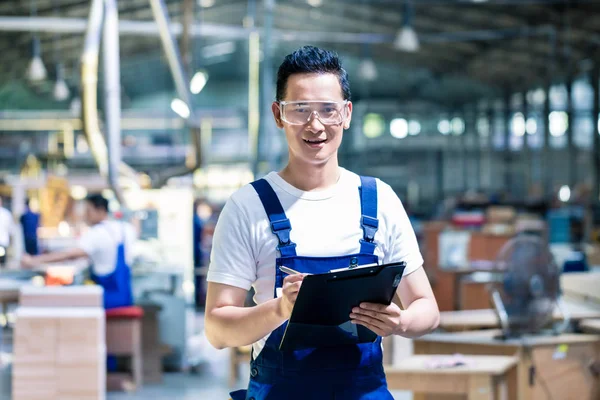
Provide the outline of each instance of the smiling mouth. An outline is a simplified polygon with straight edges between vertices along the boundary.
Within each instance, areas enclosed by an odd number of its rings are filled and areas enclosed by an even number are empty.
[[[326,142],[326,139],[310,139],[312,140],[303,139],[305,143],[312,144],[320,144]]]

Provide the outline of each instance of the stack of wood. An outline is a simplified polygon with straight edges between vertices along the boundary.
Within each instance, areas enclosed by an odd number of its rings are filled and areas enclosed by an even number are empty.
[[[105,314],[102,304],[102,289],[94,286],[60,287],[24,288],[21,293],[20,305],[16,312],[13,367],[13,400],[104,400],[106,396],[106,357],[105,334]]]

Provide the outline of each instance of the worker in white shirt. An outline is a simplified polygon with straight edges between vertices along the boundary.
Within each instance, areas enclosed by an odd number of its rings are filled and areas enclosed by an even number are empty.
[[[120,221],[108,220],[108,202],[102,195],[94,194],[87,197],[85,218],[90,228],[80,239],[78,245],[70,249],[36,256],[23,255],[21,263],[25,267],[33,267],[41,264],[65,261],[80,258],[88,258],[91,262],[91,279],[104,288],[104,307],[108,309],[133,305],[133,299],[131,285],[130,266],[132,262],[132,249],[136,236],[135,230],[131,224]]]
[[[14,234],[15,224],[13,217],[10,211],[3,207],[2,199],[0,196],[0,266],[5,265],[6,261],[8,248],[10,244],[11,238]]]

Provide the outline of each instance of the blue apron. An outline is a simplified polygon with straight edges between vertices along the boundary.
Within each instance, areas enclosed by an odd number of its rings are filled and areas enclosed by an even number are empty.
[[[123,228],[120,242],[118,243],[115,269],[112,273],[100,276],[95,274],[92,267],[91,280],[104,288],[104,308],[108,309],[131,306],[134,304],[131,283],[131,273],[125,257],[125,229]]]
[[[259,355],[251,360],[249,389],[230,393],[233,400],[292,400],[301,399],[322,400],[326,399],[361,400],[394,400],[388,389],[382,363],[382,349],[380,336],[373,342],[289,351],[280,351],[279,346],[287,325],[287,321],[271,333]],[[347,267],[352,264],[363,264],[378,263],[378,258],[374,253],[375,248],[374,237],[378,227],[377,212],[377,191],[375,178],[361,177],[360,197],[362,214],[360,221],[363,231],[359,252],[355,254],[331,257],[312,257],[298,256],[295,249],[296,244],[290,241],[291,225],[275,193],[266,180],[262,179],[252,183],[259,196],[271,223],[272,230],[279,240],[278,250],[282,256],[276,259],[274,297],[277,297],[277,289],[282,287],[284,275],[278,268],[283,265],[304,273],[321,273],[328,272],[332,269]]]

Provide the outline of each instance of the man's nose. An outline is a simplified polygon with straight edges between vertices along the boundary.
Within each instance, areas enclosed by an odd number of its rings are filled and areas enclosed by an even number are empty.
[[[310,120],[308,127],[308,130],[315,133],[323,131],[325,127],[321,121],[320,122],[319,116],[317,111],[313,111],[311,115]]]

